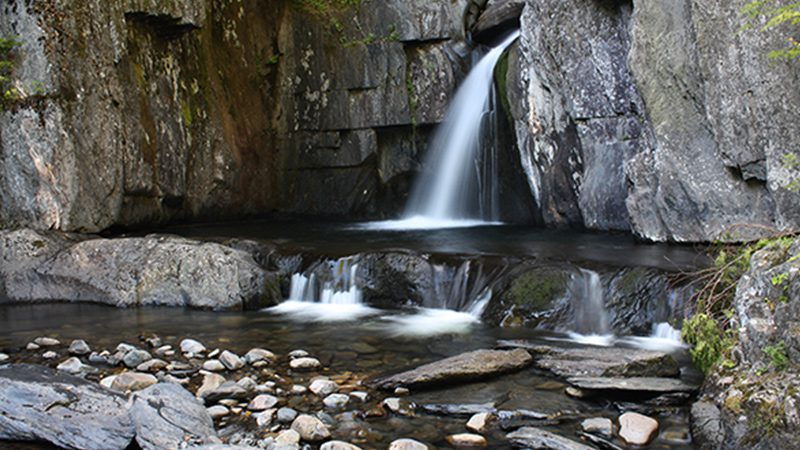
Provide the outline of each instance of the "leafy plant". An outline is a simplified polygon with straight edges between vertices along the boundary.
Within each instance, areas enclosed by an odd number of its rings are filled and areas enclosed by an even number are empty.
[[[776,344],[771,346],[765,346],[763,349],[764,353],[770,358],[770,365],[777,370],[784,370],[789,367],[790,361],[786,350],[784,341],[781,341]]]
[[[760,27],[760,31],[764,31],[780,27],[795,26],[800,25],[800,2],[789,2],[787,5],[786,0],[758,0],[752,1],[742,8],[741,12],[748,18],[748,23],[744,28],[749,28],[760,23],[766,17],[766,23]],[[782,49],[775,50],[769,53],[769,58],[791,60],[800,56],[800,42],[796,36],[787,35],[788,46]]]
[[[681,335],[684,342],[692,346],[690,353],[695,366],[704,373],[708,373],[723,357],[729,353],[735,342],[733,335],[733,330],[724,328],[712,317],[704,313],[698,313],[684,322]]]
[[[0,91],[2,91],[2,99],[3,103],[15,100],[19,94],[16,89],[12,84],[12,74],[15,64],[15,52],[20,43],[16,38],[8,37],[0,37]]]

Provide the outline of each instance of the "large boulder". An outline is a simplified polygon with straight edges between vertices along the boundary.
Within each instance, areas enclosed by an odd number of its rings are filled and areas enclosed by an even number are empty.
[[[0,365],[0,440],[25,441],[45,441],[63,448],[93,450],[126,449],[134,437],[134,427],[128,415],[125,397],[106,389],[99,385],[46,367],[22,364]]]
[[[0,290],[10,301],[87,301],[121,306],[164,305],[220,309],[237,309],[266,305],[277,301],[279,294],[270,289],[269,274],[257,265],[249,254],[222,245],[166,236],[151,236],[140,238],[101,239],[85,236],[81,239],[25,230],[9,232],[0,232]]]

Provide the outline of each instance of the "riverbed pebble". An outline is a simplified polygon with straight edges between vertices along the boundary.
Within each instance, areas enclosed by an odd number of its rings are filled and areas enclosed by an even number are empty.
[[[196,355],[205,352],[207,348],[203,344],[198,341],[191,339],[185,339],[181,341],[180,346],[181,352]]]
[[[489,421],[491,417],[491,413],[484,413],[475,414],[470,418],[466,425],[466,429],[479,433],[485,433],[487,430]]]
[[[335,410],[344,408],[349,402],[349,396],[344,394],[333,393],[324,398],[323,403],[326,408],[333,409]]]
[[[60,345],[60,341],[56,339],[48,337],[37,337],[33,342],[41,347],[45,347],[56,346]]]
[[[338,391],[339,387],[337,383],[331,380],[327,379],[316,379],[310,384],[308,388],[311,392],[320,397],[325,397]]]
[[[214,406],[207,408],[207,410],[212,419],[218,419],[226,416],[230,414],[230,410],[226,406],[220,405],[214,405]]]
[[[293,359],[290,363],[290,368],[297,370],[312,370],[321,367],[321,363],[317,359],[308,357],[299,357],[301,358]]]
[[[212,373],[205,373],[202,383],[196,394],[197,398],[202,398],[209,393],[216,389],[226,381],[224,377],[218,374]]]
[[[171,345],[165,345],[159,347],[154,350],[154,353],[159,356],[169,356],[165,354],[173,349]]]
[[[42,348],[38,345],[32,342],[31,342],[26,345],[26,350],[34,351],[39,349]]]
[[[488,443],[484,437],[480,435],[467,433],[461,433],[447,436],[447,440],[452,446],[459,447],[466,447],[475,448],[486,447]]]
[[[226,350],[221,353],[219,357],[220,362],[229,370],[233,371],[242,368],[245,364],[244,360],[240,356],[230,351]]]
[[[207,356],[209,358],[217,358],[218,356],[221,352],[221,350],[217,348],[208,353]]]
[[[101,379],[99,383],[103,386],[107,388],[111,389],[114,381],[117,377],[117,375],[111,375]]]
[[[146,337],[145,342],[152,348],[156,348],[161,347],[163,343],[160,337],[156,335],[152,335],[154,336]]]
[[[237,381],[237,384],[249,392],[255,392],[258,386],[257,382],[250,377],[244,377]]]
[[[71,374],[79,374],[83,372],[92,372],[96,370],[92,367],[84,364],[76,357],[71,357],[64,361],[59,364],[56,368],[61,371]]]
[[[320,446],[320,450],[362,450],[361,448],[355,445],[342,441],[329,441]]]
[[[292,408],[286,407],[282,407],[277,410],[276,420],[280,423],[284,424],[291,423],[298,416],[298,412]]]
[[[368,400],[369,396],[368,392],[362,391],[352,391],[350,394],[351,397],[361,402],[365,402]]]
[[[291,389],[291,393],[295,395],[301,395],[306,393],[308,389],[304,386],[300,385],[293,385]]]
[[[276,409],[269,409],[262,412],[253,414],[253,417],[255,417],[257,425],[261,428],[265,428],[269,427],[272,423],[275,417]]]
[[[638,445],[643,446],[648,444],[655,436],[660,426],[656,420],[638,413],[632,412],[627,412],[619,417],[618,421],[620,426],[619,435],[625,442],[631,445]]]
[[[126,367],[131,368],[135,368],[146,361],[153,359],[149,352],[143,350],[135,349],[126,353],[122,360]]]
[[[590,418],[585,420],[581,423],[581,427],[584,432],[595,434],[607,437],[613,437],[613,422],[607,418]]]
[[[54,351],[46,351],[42,356],[42,358],[47,359],[54,359],[58,357],[58,354]]]
[[[122,392],[141,390],[153,385],[157,384],[158,381],[154,375],[135,372],[125,372],[118,375],[113,381],[111,387],[115,390]]]
[[[4,353],[0,353],[0,363],[2,363],[9,360],[10,359],[9,355],[8,355]]]
[[[91,349],[87,343],[83,340],[73,340],[68,348],[68,352],[72,355],[82,356],[91,353]]]
[[[267,350],[259,348],[253,348],[246,353],[244,358],[246,363],[252,365],[256,363],[256,362],[271,361],[276,359],[276,355],[273,353]]]
[[[136,347],[130,344],[124,343],[119,343],[115,349],[115,353],[119,353],[123,355],[127,353],[136,349]]]
[[[294,445],[299,444],[301,437],[298,431],[291,429],[285,430],[279,433],[275,440],[276,444],[283,445]]]
[[[418,441],[411,439],[399,439],[392,442],[387,450],[428,450],[428,446]]]
[[[278,401],[277,397],[267,394],[260,394],[251,400],[247,407],[248,410],[253,411],[263,411],[272,408],[277,405]]]
[[[224,371],[225,367],[219,360],[215,359],[211,359],[204,362],[202,366],[203,369],[212,372],[217,372]]]
[[[310,355],[307,351],[298,349],[298,350],[291,351],[288,355],[290,359],[295,359],[300,358],[307,357]]]
[[[310,442],[316,442],[325,440],[330,438],[330,432],[323,422],[319,419],[313,416],[306,414],[301,414],[292,422],[291,429],[297,432],[303,440]]]
[[[159,359],[151,359],[144,362],[137,366],[135,370],[142,372],[157,372],[164,369],[168,367],[168,363],[166,361]]]

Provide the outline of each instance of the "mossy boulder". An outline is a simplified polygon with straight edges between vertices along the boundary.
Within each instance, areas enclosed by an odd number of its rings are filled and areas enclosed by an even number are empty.
[[[506,289],[499,293],[496,301],[492,302],[483,316],[489,323],[506,326],[537,326],[543,318],[550,315],[557,302],[565,297],[570,277],[570,273],[567,268],[559,267],[539,267],[526,271],[509,283]]]

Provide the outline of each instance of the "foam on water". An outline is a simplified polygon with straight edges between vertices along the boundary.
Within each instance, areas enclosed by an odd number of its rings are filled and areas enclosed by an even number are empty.
[[[479,318],[469,312],[462,312],[444,309],[419,308],[416,313],[385,316],[380,318],[387,322],[385,330],[396,336],[408,336],[425,337],[443,334],[459,334],[469,332],[473,325],[480,323]]]
[[[369,222],[355,225],[353,228],[369,230],[422,230],[445,229],[466,228],[486,226],[498,226],[504,224],[501,222],[494,222],[478,220],[464,219],[444,219],[417,215],[404,219]]]
[[[268,308],[264,311],[275,314],[286,315],[289,319],[302,322],[341,322],[352,321],[379,314],[380,310],[361,304],[331,303],[309,302],[293,300],[288,300],[274,307]]]
[[[681,340],[681,332],[667,323],[654,324],[652,334],[647,337],[626,337],[620,340],[629,345],[639,348],[650,350],[663,351],[670,352],[686,348],[686,346]]]

